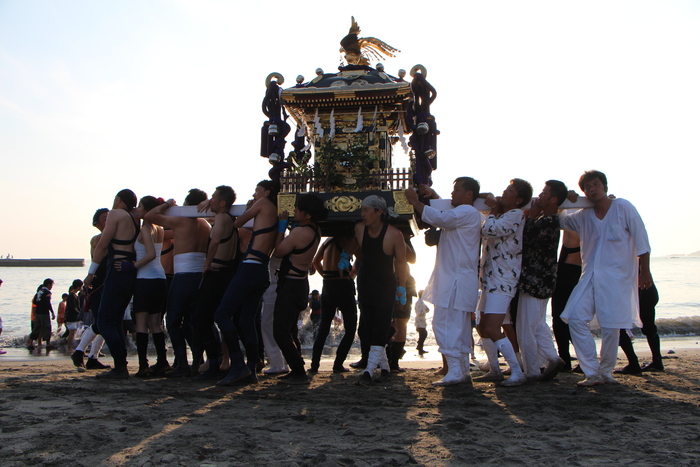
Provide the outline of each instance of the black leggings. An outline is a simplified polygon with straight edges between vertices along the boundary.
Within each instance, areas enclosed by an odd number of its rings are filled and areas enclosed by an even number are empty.
[[[564,310],[569,297],[579,280],[581,273],[581,266],[572,264],[563,263],[558,265],[556,288],[551,299],[553,331],[557,345],[559,356],[565,361],[567,365],[571,366],[571,358],[569,348],[569,343],[571,339],[568,324],[562,321],[560,317]]]
[[[312,360],[313,364],[318,364],[337,309],[342,312],[345,333],[337,348],[335,364],[342,365],[354,341],[357,325],[357,308],[355,300],[355,291],[354,282],[350,279],[331,279],[323,281],[322,297],[321,320],[314,343]]]
[[[301,356],[300,349],[295,342],[294,332],[297,328],[298,317],[301,311],[305,310],[308,304],[308,298],[309,288],[308,279],[290,279],[281,277],[278,282],[277,297],[275,302],[273,326],[273,333],[275,340],[292,372],[299,374],[304,372],[304,362]]]

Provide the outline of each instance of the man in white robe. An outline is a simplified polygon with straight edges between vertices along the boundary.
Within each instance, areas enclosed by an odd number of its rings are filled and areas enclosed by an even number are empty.
[[[480,234],[483,217],[472,205],[479,194],[480,186],[476,180],[468,177],[460,177],[455,180],[451,199],[452,209],[441,210],[424,204],[419,201],[416,191],[412,189],[405,190],[407,199],[421,215],[424,222],[442,229],[433,272],[422,296],[423,300],[434,305],[433,329],[440,351],[447,361],[448,372],[442,380],[432,383],[438,386],[446,386],[465,382],[471,384],[471,377],[469,371],[469,357],[472,352],[471,331],[471,313],[475,311],[478,297],[478,273]],[[437,198],[434,190],[422,185],[421,190],[428,193],[431,198]]]
[[[605,383],[614,384],[619,383],[612,375],[617,356],[619,330],[632,328],[638,312],[638,288],[647,289],[653,285],[649,264],[650,247],[646,230],[641,218],[632,204],[623,199],[610,199],[607,194],[607,179],[601,171],[587,171],[580,177],[579,184],[587,199],[593,203],[593,209],[585,209],[560,218],[561,229],[574,231],[580,236],[583,266],[582,276],[571,294],[561,318],[569,324],[572,340],[581,367],[586,378],[577,385],[587,387]],[[589,327],[600,325],[602,332],[602,342],[599,361],[596,352],[595,342]]]

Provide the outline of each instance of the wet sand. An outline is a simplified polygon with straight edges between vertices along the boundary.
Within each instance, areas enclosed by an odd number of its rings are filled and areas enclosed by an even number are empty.
[[[0,360],[0,464],[4,466],[25,465],[290,465],[327,466],[350,465],[559,465],[700,465],[700,351],[692,349],[665,356],[666,372],[620,377],[622,384],[583,389],[574,386],[583,376],[571,373],[560,374],[555,381],[529,384],[518,388],[495,387],[491,382],[440,388],[431,386],[438,363],[429,359],[403,361],[407,371],[369,388],[354,385],[360,373],[332,374],[327,360],[308,386],[289,386],[272,377],[261,377],[258,385],[226,388],[192,380],[136,379],[110,382],[93,378],[93,372],[77,373],[67,357],[28,358],[18,361]]]

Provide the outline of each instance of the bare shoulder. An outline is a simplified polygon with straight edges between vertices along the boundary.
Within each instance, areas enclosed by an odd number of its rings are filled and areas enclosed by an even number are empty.
[[[392,225],[388,225],[387,233],[393,241],[399,241],[404,244],[404,239],[403,235],[399,229]]]
[[[93,236],[90,241],[91,246],[94,247],[98,244],[101,237],[101,233],[97,235]]]
[[[108,214],[107,218],[107,222],[117,222],[128,217],[130,217],[129,215],[125,210],[121,209],[112,209]]]

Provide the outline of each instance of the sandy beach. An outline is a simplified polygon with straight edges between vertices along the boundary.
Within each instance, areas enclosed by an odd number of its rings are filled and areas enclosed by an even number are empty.
[[[442,388],[431,386],[438,363],[433,360],[408,360],[403,365],[408,370],[372,387],[355,386],[359,373],[333,374],[327,361],[308,386],[289,386],[272,377],[262,377],[256,386],[223,388],[189,379],[136,379],[109,382],[95,379],[92,372],[77,373],[68,358],[4,360],[0,369],[0,419],[1,433],[0,463],[4,466],[37,465],[254,465],[327,466],[350,465],[594,465],[700,465],[700,374],[700,350],[686,349],[665,357],[667,372],[620,377],[622,385],[586,389],[574,387],[581,375],[566,372],[550,382],[533,383],[517,388],[495,387],[491,382]]]

